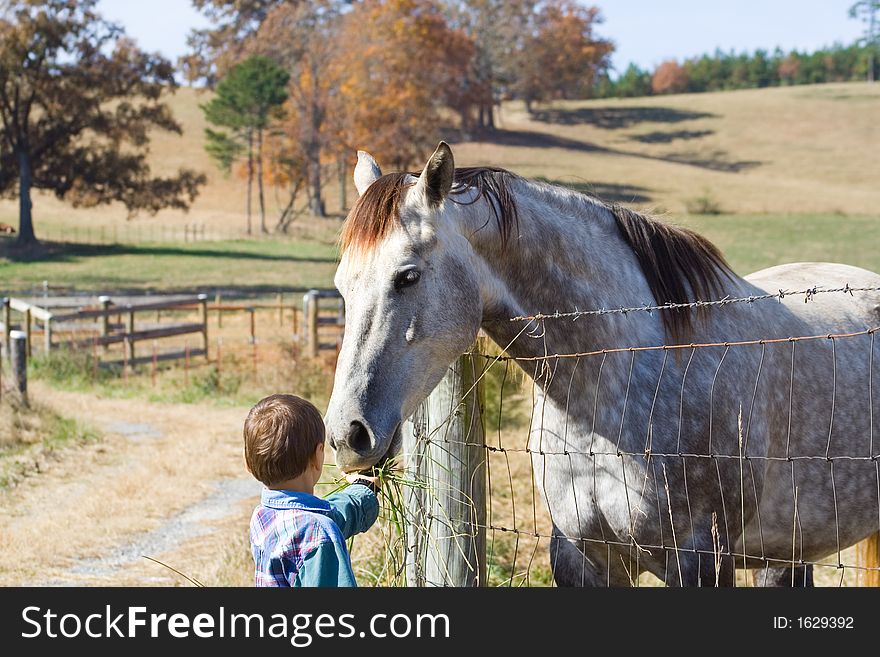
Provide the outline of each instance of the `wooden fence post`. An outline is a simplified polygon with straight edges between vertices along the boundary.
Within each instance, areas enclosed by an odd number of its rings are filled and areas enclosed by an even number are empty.
[[[208,298],[206,294],[199,294],[198,298],[200,305],[200,311],[202,327],[202,331],[203,347],[206,360],[209,360],[209,348],[208,325]],[[189,356],[188,347],[187,345],[187,368],[188,366]]]
[[[7,297],[3,297],[3,316],[4,334],[5,352],[8,359],[10,356],[10,349],[11,339],[10,334],[11,330],[11,314],[10,299]]]
[[[315,290],[310,290],[304,297],[304,315],[305,319],[304,323],[306,356],[312,358],[317,358],[319,351],[318,333],[319,301],[318,292]]]
[[[125,347],[128,360],[134,367],[135,353],[135,341],[130,337],[135,331],[135,312],[129,304],[126,325],[126,332]]]
[[[403,443],[406,477],[423,485],[408,487],[406,494],[406,577],[408,586],[444,586],[470,587],[486,585],[486,506],[487,458],[482,411],[484,403],[482,386],[478,381],[483,368],[482,356],[466,353],[450,367],[442,381],[403,428]]]
[[[110,296],[100,296],[98,300],[101,305],[103,311],[105,311],[101,319],[101,337],[107,337],[110,333],[110,316],[108,311],[111,304]],[[103,348],[105,352],[109,350],[109,345],[104,343]]]
[[[29,306],[24,313],[24,325],[26,337],[26,343],[27,353],[29,357],[32,356],[32,314]]]
[[[45,354],[47,355],[51,352],[52,344],[52,318],[51,314],[44,318],[43,322],[44,330],[44,346]]]
[[[279,326],[283,326],[284,318],[283,293],[279,292],[277,295],[278,313],[278,318]]]
[[[10,353],[13,381],[24,405],[28,406],[27,385],[27,333],[16,330],[10,332],[11,349]]]
[[[864,575],[863,586],[870,587],[880,587],[880,532],[875,532],[858,544],[857,548],[859,565],[865,568],[872,569],[863,571]]]

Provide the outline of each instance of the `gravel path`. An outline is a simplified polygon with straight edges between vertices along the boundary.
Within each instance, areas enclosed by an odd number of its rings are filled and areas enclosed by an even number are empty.
[[[245,470],[241,453],[241,424],[248,409],[197,405],[155,403],[133,399],[99,399],[84,393],[60,392],[35,382],[31,394],[63,416],[86,423],[103,435],[100,441],[68,449],[14,488],[0,492],[0,585],[154,585],[187,584],[180,576],[142,557],[152,557],[206,583],[247,583],[253,572],[248,572],[247,526],[251,510],[259,497],[260,485]]]

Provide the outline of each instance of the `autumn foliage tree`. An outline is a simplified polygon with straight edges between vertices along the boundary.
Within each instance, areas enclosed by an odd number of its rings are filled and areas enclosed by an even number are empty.
[[[594,29],[599,20],[598,11],[568,0],[320,0],[285,2],[278,0],[192,0],[212,20],[213,28],[193,35],[194,50],[189,70],[208,82],[234,59],[259,54],[272,58],[291,74],[283,120],[276,121],[267,138],[268,165],[273,183],[285,186],[295,195],[302,187],[308,190],[309,205],[314,215],[324,215],[322,192],[328,170],[335,167],[343,195],[355,149],[365,147],[392,166],[406,168],[420,161],[425,151],[451,129],[460,128],[465,135],[472,127],[493,128],[495,105],[504,98],[528,96],[531,100],[588,96],[596,75],[605,71],[612,45],[596,36]],[[292,200],[287,202],[278,227],[287,226]],[[224,45],[227,38],[238,42]]]
[[[340,78],[338,60],[340,47],[339,36],[342,2],[338,0],[314,0],[310,2],[295,3],[279,6],[270,13],[258,33],[254,49],[270,56],[290,73],[289,86],[289,100],[285,107],[284,119],[276,134],[275,153],[306,168],[290,172],[292,176],[302,171],[305,173],[311,213],[316,216],[324,216],[326,211],[323,199],[324,174],[323,160],[338,150],[338,136],[331,123],[334,112],[340,111],[337,100]]]
[[[681,93],[687,90],[689,82],[689,77],[685,68],[672,59],[661,64],[656,70],[652,78],[651,85],[653,93],[658,94],[666,94]]]
[[[516,87],[529,108],[532,102],[553,99],[583,98],[588,96],[598,76],[606,71],[609,66],[613,44],[594,35],[594,26],[602,20],[596,7],[586,7],[571,0],[552,0],[543,5],[535,17],[534,34],[527,40],[519,58],[519,80]]]
[[[36,242],[32,216],[31,189],[45,189],[77,206],[89,207],[121,201],[132,215],[141,209],[153,213],[165,207],[188,209],[205,177],[185,168],[172,177],[153,177],[147,159],[150,131],[182,132],[161,96],[175,87],[172,64],[160,57],[139,51],[118,26],[105,20],[94,10],[98,0],[3,0],[0,4],[0,196],[18,193],[20,210],[19,245],[26,246]]]
[[[495,108],[503,98],[512,94],[520,78],[521,55],[530,36],[537,0],[447,0],[445,4],[452,19],[451,26],[463,30],[471,41],[474,55],[469,67],[461,71],[463,83],[468,87],[477,113],[476,124],[480,129],[491,130],[495,128]]]
[[[367,0],[356,5],[345,17],[340,36],[339,67],[344,73],[338,92],[347,126],[345,140],[349,145],[368,144],[372,154],[400,169],[417,163],[437,141],[439,128],[446,123],[444,111],[472,101],[461,82],[474,54],[474,46],[464,32],[450,27],[438,4],[429,0]]]
[[[180,59],[181,68],[189,82],[203,82],[212,87],[237,63],[252,53],[251,45],[257,33],[271,11],[280,6],[291,6],[310,0],[191,0],[193,6],[209,20],[210,27],[192,31],[186,39],[191,52]]]

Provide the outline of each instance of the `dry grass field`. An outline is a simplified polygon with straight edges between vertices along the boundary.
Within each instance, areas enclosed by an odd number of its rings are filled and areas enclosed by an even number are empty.
[[[489,141],[459,141],[453,145],[459,165],[493,164],[522,174],[582,186],[610,199],[680,215],[700,196],[709,196],[723,212],[759,214],[813,213],[818,214],[875,215],[880,204],[880,188],[874,182],[880,129],[875,118],[880,112],[880,87],[861,82],[628,99],[563,102],[540,108],[530,117],[519,102],[503,105],[499,133]],[[199,106],[209,98],[206,93],[184,87],[168,100],[183,129],[183,135],[157,134],[150,147],[156,173],[171,172],[183,166],[205,172],[210,180],[190,212],[167,211],[138,220],[168,224],[189,222],[233,229],[244,227],[245,186],[240,178],[219,173],[203,149],[204,120]],[[46,194],[35,196],[36,227],[63,228],[86,222],[106,224],[125,221],[125,213],[118,207],[74,210]],[[328,179],[327,210],[339,212],[337,180]],[[4,200],[0,204],[0,222],[15,223],[15,204]],[[268,195],[272,215],[278,205],[271,190]],[[355,192],[349,181],[349,199]]]

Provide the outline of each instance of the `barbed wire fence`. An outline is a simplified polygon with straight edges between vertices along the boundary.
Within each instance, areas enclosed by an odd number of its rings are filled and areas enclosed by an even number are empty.
[[[583,318],[683,310],[720,312],[734,304],[759,304],[801,297],[806,304],[825,294],[855,296],[880,290],[846,285],[680,304],[541,313],[509,319],[522,325],[509,344],[492,346],[485,338],[449,370],[443,382],[404,428],[405,467],[395,509],[394,537],[386,539],[389,583],[416,585],[553,585],[553,567],[565,561],[568,583],[618,585],[751,585],[746,574],[783,568],[793,584],[812,565],[818,583],[826,585],[880,585],[880,440],[873,427],[880,408],[874,373],[880,359],[876,327],[818,335],[773,336],[686,344],[615,346],[518,357],[509,353],[517,340],[544,339],[549,322],[576,322]],[[822,380],[805,381],[803,363],[819,359]],[[694,390],[687,379],[700,368],[710,372],[704,389]],[[621,398],[610,399],[602,389],[610,381],[621,382]],[[546,427],[550,409],[563,412],[564,426]],[[559,525],[571,527],[572,507],[581,532],[563,534]],[[589,426],[581,427],[575,409],[588,409]],[[693,438],[699,427],[708,427],[701,442]],[[580,559],[580,578],[570,570]],[[695,407],[706,417],[693,418]]]

